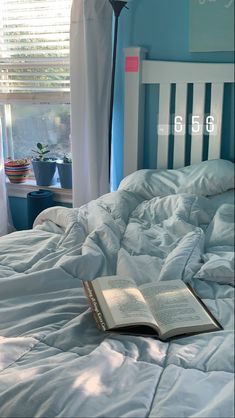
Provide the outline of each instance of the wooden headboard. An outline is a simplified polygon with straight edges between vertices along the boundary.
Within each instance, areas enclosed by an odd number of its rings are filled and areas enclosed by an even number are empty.
[[[156,137],[157,144],[156,163],[156,168],[168,168],[169,154],[169,137],[173,138],[173,146],[171,150],[173,154],[173,168],[185,167],[185,158],[186,140],[190,135],[190,164],[199,163],[203,158],[203,145],[205,136],[207,136],[208,148],[206,159],[213,159],[220,158],[221,152],[222,121],[223,111],[224,83],[234,83],[234,64],[228,64],[173,62],[146,60],[146,51],[138,47],[125,49],[125,86],[124,117],[124,176],[129,174],[143,167],[144,126],[145,106],[145,86],[152,84],[158,85],[158,103],[156,103],[156,118],[157,122]],[[191,111],[189,116],[188,101],[189,93],[191,97]],[[204,112],[209,99],[209,113]],[[210,95],[206,94],[209,85]]]

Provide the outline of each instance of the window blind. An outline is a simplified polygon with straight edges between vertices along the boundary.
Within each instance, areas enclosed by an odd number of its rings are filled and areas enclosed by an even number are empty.
[[[63,98],[68,98],[70,89],[69,72],[69,32],[71,0],[1,0],[0,5],[0,100],[6,102],[19,99],[25,100],[34,98],[40,101],[48,101],[48,97],[59,101]]]

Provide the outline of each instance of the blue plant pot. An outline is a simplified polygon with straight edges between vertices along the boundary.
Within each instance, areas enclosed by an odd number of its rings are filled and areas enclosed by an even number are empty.
[[[36,182],[38,186],[49,186],[54,184],[53,178],[55,173],[56,167],[56,161],[40,161],[32,160],[32,163],[35,176]]]
[[[68,189],[72,189],[72,164],[70,163],[57,162],[57,166],[60,180],[61,186],[63,188]]]

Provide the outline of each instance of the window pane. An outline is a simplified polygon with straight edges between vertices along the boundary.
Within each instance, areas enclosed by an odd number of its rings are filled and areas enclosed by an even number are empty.
[[[71,0],[0,0],[0,93],[4,93],[10,96],[14,93],[27,95],[31,93],[60,92],[69,92],[70,85],[69,78],[69,36]]]
[[[70,105],[66,104],[31,104],[31,105],[20,103],[22,104],[15,104],[10,106],[10,111],[11,115],[9,117],[9,109],[7,110],[5,105],[4,117],[5,123],[3,123],[5,138],[8,145],[8,158],[11,148],[11,144],[13,144],[13,155],[15,159],[33,156],[32,149],[35,148],[37,142],[48,144],[51,152],[47,156],[60,157],[65,153],[71,153],[70,134]],[[11,119],[11,127],[9,127],[9,119]]]

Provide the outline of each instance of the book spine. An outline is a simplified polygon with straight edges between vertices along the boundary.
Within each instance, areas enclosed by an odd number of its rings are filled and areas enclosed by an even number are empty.
[[[96,322],[99,329],[105,331],[109,328],[108,327],[103,314],[99,303],[96,296],[91,282],[89,281],[84,281],[83,284],[91,308]]]
[[[209,316],[220,329],[224,329],[223,327],[215,317],[206,305],[202,300],[197,294],[190,284],[186,283],[187,286],[189,290],[201,305],[205,310],[208,314]]]

